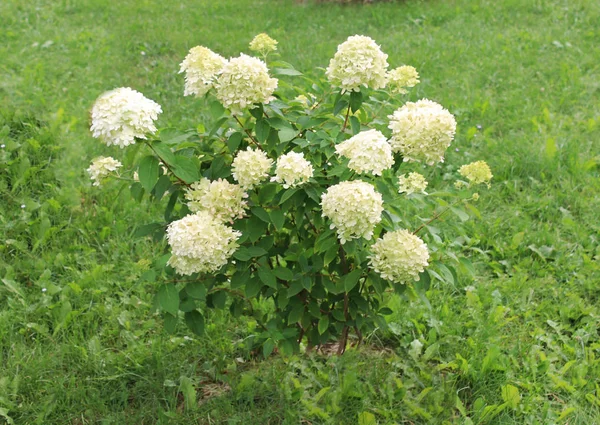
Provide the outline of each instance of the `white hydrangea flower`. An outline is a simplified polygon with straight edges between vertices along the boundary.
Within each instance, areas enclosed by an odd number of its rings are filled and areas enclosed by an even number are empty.
[[[330,229],[336,228],[338,236],[342,244],[349,240],[363,237],[368,240],[372,238],[374,228],[381,220],[381,214],[383,210],[383,200],[381,194],[376,191],[373,185],[362,181],[345,181],[328,188],[322,196],[321,203],[324,217],[328,217],[332,222]]]
[[[314,170],[312,164],[304,158],[304,153],[290,152],[278,158],[275,173],[275,177],[271,177],[271,181],[281,183],[285,189],[286,188],[295,187],[307,182],[313,175]]]
[[[94,186],[100,186],[102,180],[122,166],[120,162],[111,157],[98,157],[92,161],[92,163],[86,171],[89,174]]]
[[[371,248],[370,265],[383,279],[398,283],[404,283],[411,280],[419,280],[419,275],[428,265],[429,254],[427,246],[419,237],[406,230],[403,229],[387,233],[373,244]]]
[[[490,168],[485,161],[477,161],[460,167],[459,172],[462,176],[467,178],[471,184],[477,184],[484,183],[490,186],[490,182],[493,176]]]
[[[162,111],[160,105],[145,97],[140,93],[130,88],[118,88],[101,95],[96,101],[92,108],[91,115],[93,137],[98,138],[109,146],[116,145],[122,148],[134,143],[136,138],[147,139],[146,134],[157,132],[154,122]]]
[[[269,76],[266,64],[260,59],[241,54],[239,57],[230,59],[224,67],[215,84],[217,98],[223,105],[234,113],[239,114],[246,108],[255,108],[254,104],[261,103],[267,103],[273,99],[272,95],[278,84],[278,80]]]
[[[413,172],[399,176],[398,180],[399,186],[399,193],[405,193],[409,195],[413,193],[421,193],[426,194],[425,190],[428,184],[424,176],[419,173]]]
[[[200,211],[171,223],[167,229],[167,239],[171,248],[172,256],[168,263],[180,274],[185,275],[201,272],[211,273],[216,271],[227,263],[229,259],[238,247],[237,240],[242,234],[215,219],[208,211]]]
[[[355,35],[349,37],[346,41],[339,45],[336,53],[330,62],[326,72],[328,79],[334,86],[342,88],[343,91],[359,91],[361,86],[377,89],[385,87],[386,83],[386,73],[388,65],[387,60],[388,56],[381,51],[380,46],[376,44],[374,40],[367,36]]]
[[[408,102],[389,116],[390,122],[388,127],[392,130],[392,137],[390,141],[394,152],[400,152],[403,156],[405,161],[425,162],[426,164],[431,165],[444,160],[444,154],[454,137],[456,130],[456,121],[453,115],[437,103],[427,99],[423,99],[416,102]]]
[[[215,181],[211,181],[207,178],[203,178],[198,182],[193,183],[191,187],[186,190],[185,197],[188,201],[188,207],[192,212],[207,211],[216,219],[223,222],[227,221],[231,222],[235,219],[244,217],[247,204],[244,200],[247,196],[243,188],[238,185],[229,183],[227,180],[219,179]]]
[[[196,46],[191,49],[180,65],[180,69],[179,73],[185,72],[185,83],[184,96],[193,95],[200,97],[207,93],[213,86],[218,74],[219,74],[227,62],[227,60],[218,54],[203,46]]]
[[[391,93],[404,94],[409,92],[405,89],[413,87],[420,82],[417,70],[411,66],[402,66],[392,70],[387,73],[387,86]]]
[[[274,161],[267,157],[266,153],[263,151],[258,149],[254,150],[249,147],[244,151],[239,151],[234,159],[232,163],[232,173],[233,177],[240,185],[243,189],[251,189],[267,177]]]
[[[394,163],[392,148],[384,136],[379,130],[370,130],[361,132],[336,146],[336,152],[341,155],[349,159],[348,167],[360,174],[365,173],[371,173],[374,175],[381,175],[383,171],[390,168]]]
[[[259,53],[264,56],[273,51],[276,51],[278,42],[270,37],[266,33],[262,33],[255,36],[253,40],[249,43],[250,50],[255,51]]]

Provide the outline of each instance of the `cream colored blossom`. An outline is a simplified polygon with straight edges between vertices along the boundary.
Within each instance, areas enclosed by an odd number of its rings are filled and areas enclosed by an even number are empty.
[[[86,171],[89,174],[94,186],[100,186],[103,179],[105,178],[122,166],[120,162],[111,157],[98,157],[92,161],[92,163]]]
[[[392,70],[387,73],[387,88],[392,93],[404,94],[408,92],[405,88],[410,88],[419,83],[419,75],[416,69],[411,66],[402,66]]]
[[[374,40],[367,36],[355,35],[349,37],[346,41],[339,45],[336,53],[330,62],[326,72],[328,79],[334,86],[339,87],[344,91],[359,91],[361,86],[376,89],[385,87],[386,83],[386,73],[388,65],[387,60],[387,54],[384,54]]]
[[[387,142],[386,138],[379,130],[370,130],[361,132],[336,146],[336,152],[341,155],[349,159],[348,167],[360,174],[365,173],[371,173],[375,175],[381,175],[383,171],[390,168],[394,163],[391,145]]]
[[[203,46],[196,46],[191,49],[180,65],[180,69],[179,73],[185,72],[185,83],[184,96],[195,95],[200,97],[207,93],[213,86],[217,77],[227,62],[227,60],[218,54]]]
[[[266,153],[258,149],[254,150],[249,147],[244,151],[239,151],[233,161],[232,166],[232,173],[233,177],[240,185],[243,189],[251,189],[262,181],[268,177],[271,168],[274,161],[267,157]]]
[[[290,152],[278,158],[274,177],[270,181],[281,183],[284,188],[288,188],[298,186],[307,182],[313,175],[314,170],[311,163],[305,159],[303,153]]]
[[[255,104],[266,103],[273,99],[272,95],[278,84],[278,80],[269,76],[266,64],[260,59],[241,54],[239,57],[230,59],[224,67],[215,84],[217,99],[222,103],[224,107],[229,109],[234,113],[239,114],[246,108],[253,109]]]
[[[392,131],[392,136],[390,140],[394,152],[399,152],[403,155],[404,161],[411,161],[424,162],[430,166],[438,162],[443,162],[444,154],[454,137],[456,129],[456,121],[453,115],[436,102],[425,99],[414,102],[408,102],[388,117],[390,121],[388,126]]]
[[[101,95],[96,101],[91,110],[91,129],[94,138],[98,138],[107,145],[116,145],[122,148],[134,143],[136,138],[146,139],[148,134],[157,132],[154,122],[162,111],[160,105],[145,97],[140,93],[130,88],[118,88]]]
[[[264,56],[273,51],[276,51],[278,42],[270,37],[266,33],[262,33],[255,36],[253,40],[249,43],[250,50],[255,51],[259,53]]]
[[[372,238],[374,228],[381,220],[381,214],[383,210],[383,201],[382,197],[371,184],[358,180],[356,181],[345,181],[330,187],[322,196],[321,203],[324,217],[328,217],[332,222],[330,229],[336,228],[339,239],[342,244],[349,240],[363,237],[368,240]]]
[[[413,172],[399,176],[398,182],[399,184],[399,193],[405,193],[409,195],[413,193],[421,193],[425,194],[425,190],[428,184],[424,176],[419,173]]]
[[[247,208],[247,204],[244,200],[247,196],[243,188],[238,185],[229,183],[228,181],[221,179],[215,181],[211,181],[207,178],[203,178],[198,182],[193,183],[191,187],[186,190],[185,198],[188,200],[188,207],[192,212],[207,211],[215,218],[221,222],[232,221],[237,218],[242,218],[245,214],[245,208]]]
[[[168,263],[180,274],[185,275],[201,272],[211,273],[216,271],[227,263],[229,259],[238,247],[237,240],[241,235],[241,233],[221,223],[207,211],[200,211],[194,214],[188,215],[181,219],[173,222],[167,227],[167,239],[171,248],[172,256]]]
[[[485,161],[477,161],[466,165],[461,166],[459,170],[459,174],[468,179],[471,184],[479,184],[483,183],[488,185],[489,188],[490,182],[493,176],[490,168]]]
[[[405,230],[398,230],[396,231],[387,233],[373,244],[371,248],[370,265],[383,279],[398,283],[405,283],[409,281],[419,279],[419,273],[423,272],[428,265],[429,254],[427,246],[420,238]]]

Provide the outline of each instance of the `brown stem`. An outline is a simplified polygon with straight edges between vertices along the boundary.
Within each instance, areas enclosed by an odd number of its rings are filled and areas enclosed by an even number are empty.
[[[177,176],[169,165],[156,151],[149,142],[147,144],[154,153],[158,158],[160,161],[175,178],[183,185],[189,188],[193,185],[186,182]]]
[[[261,148],[261,146],[257,139],[253,136],[251,131],[249,129],[245,128],[241,121],[239,119],[236,115],[233,115],[233,116],[240,126],[245,132],[251,140],[251,142],[260,148]]]
[[[351,106],[350,108],[350,104],[349,104],[347,109],[343,126],[341,130],[341,132],[344,132],[347,126],[350,112]]]

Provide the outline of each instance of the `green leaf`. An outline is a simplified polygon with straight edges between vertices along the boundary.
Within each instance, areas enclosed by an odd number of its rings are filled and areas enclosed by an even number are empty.
[[[130,188],[130,192],[132,197],[136,202],[140,202],[142,199],[145,192],[142,185],[138,182],[134,182],[131,186]]]
[[[255,277],[250,279],[246,282],[245,293],[247,298],[252,298],[258,295],[259,294],[262,287],[262,283],[261,280]]]
[[[284,191],[279,202],[280,206],[282,204],[293,196],[299,189],[297,188],[291,188]]]
[[[451,211],[463,222],[467,221],[469,219],[469,215],[463,210],[455,207],[450,207]]]
[[[228,117],[222,117],[215,122],[211,128],[208,135],[209,138],[213,136],[221,127],[228,119]]]
[[[164,323],[164,327],[167,333],[172,334],[175,332],[178,320],[177,316],[174,316],[169,313],[165,312],[163,316]]]
[[[289,315],[288,316],[288,325],[291,325],[300,321],[301,321],[302,317],[304,313],[305,307],[303,303],[299,302],[298,304],[294,305],[294,306],[290,311]]]
[[[146,191],[150,192],[156,183],[158,179],[159,161],[154,155],[148,155],[143,158],[140,162],[138,170],[139,180],[142,186]]]
[[[240,246],[233,255],[234,258],[241,261],[247,261],[251,259],[251,258],[255,258],[263,256],[267,254],[266,250],[260,247],[256,246],[248,246],[250,247]]]
[[[272,70],[272,74],[275,75],[295,76],[299,76],[303,75],[303,73],[294,69],[276,68]]]
[[[263,119],[259,119],[256,123],[255,128],[255,132],[257,140],[261,143],[264,143],[267,139],[269,135],[270,131],[270,126],[267,120]]]
[[[347,108],[348,106],[348,101],[342,98],[337,102],[336,103],[333,110],[333,115],[338,115],[342,110]]]
[[[268,183],[262,185],[259,190],[258,194],[259,202],[264,205],[270,203],[273,199],[279,188],[278,184],[272,183]]]
[[[359,133],[361,129],[361,125],[359,119],[355,116],[351,116],[350,118],[349,116],[350,125],[351,123],[352,134],[355,135]]]
[[[285,222],[285,216],[284,212],[280,209],[275,209],[277,210],[272,210],[269,215],[272,222],[277,230],[282,230],[283,227]]]
[[[151,146],[155,152],[156,152],[160,159],[166,163],[171,166],[175,164],[175,156],[168,145],[164,143],[158,142],[154,142]]]
[[[362,270],[358,269],[354,270],[348,274],[342,277],[343,284],[345,292],[349,292],[355,287],[358,282],[362,272]]]
[[[320,319],[318,323],[318,331],[320,335],[324,334],[327,330],[329,326],[329,316],[325,315],[323,315]]]
[[[507,404],[510,408],[515,409],[517,408],[520,402],[521,398],[518,388],[512,385],[508,384],[501,387],[502,394],[502,398]]]
[[[210,299],[210,302],[215,308],[222,309],[225,307],[227,295],[226,292],[221,290],[222,291],[217,291],[212,293],[209,295]],[[207,299],[207,303],[208,305],[208,301]]]
[[[285,128],[278,131],[278,134],[280,142],[284,143],[289,141],[295,138],[298,133],[296,130],[287,128]]]
[[[186,293],[192,298],[197,299],[201,300],[206,298],[207,289],[205,283],[196,281],[187,283],[185,289]]]
[[[160,307],[165,311],[175,316],[177,315],[179,308],[179,292],[174,284],[163,284],[159,289],[157,295]]]
[[[273,274],[278,278],[285,281],[289,281],[293,280],[294,274],[290,269],[282,267],[277,267],[273,269]]]
[[[553,138],[549,138],[546,140],[545,149],[546,156],[548,159],[552,159],[555,157],[558,150],[555,139]]]
[[[193,311],[185,313],[185,321],[189,329],[197,335],[202,336],[204,333],[205,322],[204,317],[198,310],[193,310]]]
[[[266,285],[274,289],[277,289],[277,281],[275,276],[270,268],[266,267],[262,267],[258,269],[258,275],[261,281]]]
[[[274,341],[270,338],[266,340],[263,345],[263,354],[266,359],[273,351],[275,347],[275,345]]]
[[[271,222],[271,220],[268,212],[266,212],[263,208],[257,207],[255,207],[251,209],[252,214],[253,214],[261,220],[267,224]]]
[[[350,94],[350,107],[352,112],[354,113],[358,111],[362,105],[363,101],[363,96],[361,92],[352,91]]]
[[[137,227],[135,231],[134,232],[133,236],[137,238],[147,236],[156,232],[156,231],[164,229],[164,224],[162,223],[151,223]]]
[[[234,132],[229,138],[227,142],[227,145],[229,150],[232,154],[236,152],[240,145],[242,140],[243,140],[243,134],[239,132]]]
[[[209,108],[212,119],[217,119],[223,115],[225,111],[225,109],[221,103],[222,102],[216,101],[212,101],[209,107]]]
[[[250,273],[248,269],[244,270],[237,270],[231,278],[231,282],[230,283],[231,289],[236,289],[245,286],[250,277]]]
[[[154,187],[153,192],[154,196],[157,201],[161,200],[165,192],[170,188],[172,184],[171,183],[170,177],[166,175],[164,175],[159,178]]]
[[[371,413],[366,411],[362,412],[358,415],[358,425],[377,425],[376,417]]]
[[[181,155],[177,155],[174,163],[172,167],[173,173],[179,178],[185,182],[189,184],[198,181],[200,178],[200,164],[198,158],[194,157],[186,157]]]

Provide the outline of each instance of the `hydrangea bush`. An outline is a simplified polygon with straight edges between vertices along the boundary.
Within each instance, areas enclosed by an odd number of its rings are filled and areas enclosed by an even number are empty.
[[[435,193],[422,173],[433,175],[457,132],[454,115],[437,103],[427,99],[403,103],[400,97],[420,81],[415,68],[404,65],[389,71],[388,57],[372,38],[359,35],[351,36],[338,47],[322,78],[310,79],[282,60],[268,63],[268,55],[277,49],[277,41],[261,33],[249,45],[261,58],[241,54],[228,60],[204,46],[193,47],[181,64],[183,94],[200,97],[212,119],[190,131],[158,130],[154,124],[162,107],[131,88],[120,88],[101,95],[92,108],[92,134],[102,142],[124,148],[136,142],[145,147],[133,164],[124,165],[118,178],[127,180],[133,198],[140,201],[146,196],[165,207],[164,221],[141,226],[136,233],[166,240],[166,254],[156,261],[161,283],[157,291],[157,306],[163,313],[167,330],[173,330],[180,316],[198,335],[203,333],[206,308],[228,308],[232,315],[250,314],[257,322],[257,338],[267,355],[277,346],[282,352],[293,353],[303,344],[312,347],[338,339],[338,353],[344,352],[350,330],[361,340],[363,334],[385,324],[387,291],[415,293],[428,287],[430,262],[445,259],[441,239],[420,234],[449,209],[465,220],[466,213],[457,207],[479,196],[470,192],[475,184],[489,184],[492,174],[483,160],[459,169],[468,182],[457,180],[455,193]],[[111,158],[98,158],[88,170],[95,184],[117,172],[122,163]],[[419,206],[419,216],[406,214],[406,206],[415,201]],[[396,110],[386,119],[380,113],[390,105]],[[451,206],[447,197],[457,198]]]

